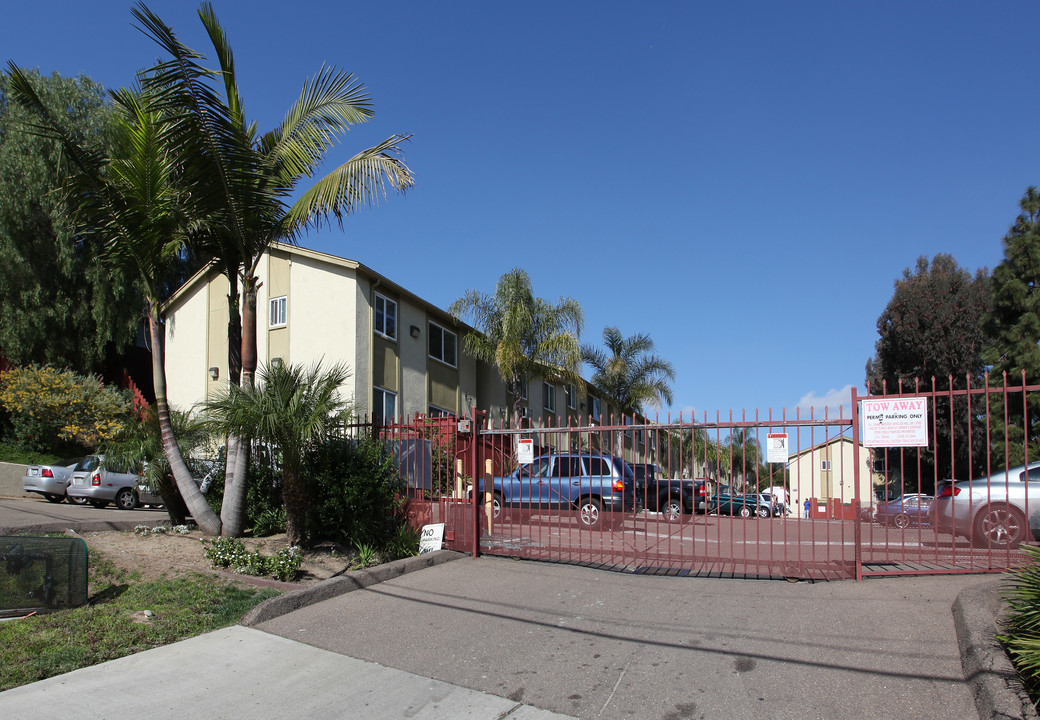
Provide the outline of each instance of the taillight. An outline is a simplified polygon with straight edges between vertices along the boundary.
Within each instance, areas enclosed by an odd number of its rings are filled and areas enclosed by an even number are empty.
[[[951,484],[952,485],[946,485],[940,492],[936,498],[952,497],[956,496],[960,493],[961,489]]]
[[[41,473],[42,477],[53,478],[54,476],[52,470],[49,468],[43,468],[42,472]]]
[[[615,479],[612,484],[612,488],[613,492],[618,493],[622,493],[624,490],[624,485],[622,480]]]
[[[101,477],[99,471],[95,471],[91,476],[91,485],[96,487],[101,485]]]
[[[701,496],[705,496],[706,494],[705,486],[703,485],[702,485],[697,488],[697,494]]]

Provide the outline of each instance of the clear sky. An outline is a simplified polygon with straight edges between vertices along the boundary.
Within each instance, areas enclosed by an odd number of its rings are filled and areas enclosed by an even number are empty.
[[[647,332],[677,371],[674,404],[660,412],[735,415],[821,406],[863,384],[865,362],[873,354],[877,318],[891,297],[894,280],[920,256],[948,252],[965,268],[993,267],[1002,259],[1002,241],[1027,186],[1040,184],[1040,93],[1035,89],[1040,2],[712,2],[498,1],[296,2],[219,0],[213,4],[231,40],[247,111],[264,131],[279,122],[304,83],[325,63],[354,72],[374,96],[375,118],[349,134],[329,158],[338,162],[396,132],[415,135],[405,152],[417,184],[409,193],[304,239],[305,246],[358,260],[444,309],[469,288],[491,293],[498,276],[518,265],[531,274],[536,294],[549,299],[573,296],[585,310],[584,341],[599,343],[604,326],[616,325],[624,335]],[[39,0],[5,6],[0,27],[0,58],[49,73],[86,74],[109,87],[125,85],[160,53],[131,23],[130,3]],[[156,1],[148,4],[194,49],[210,51],[193,2]]]

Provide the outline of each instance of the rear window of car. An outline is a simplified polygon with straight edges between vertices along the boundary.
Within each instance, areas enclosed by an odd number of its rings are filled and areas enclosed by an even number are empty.
[[[74,471],[92,471],[98,468],[99,460],[97,457],[88,457],[79,462],[74,469]]]
[[[610,466],[610,458],[598,456],[586,456],[585,460],[589,468],[589,474],[592,476],[613,476]]]

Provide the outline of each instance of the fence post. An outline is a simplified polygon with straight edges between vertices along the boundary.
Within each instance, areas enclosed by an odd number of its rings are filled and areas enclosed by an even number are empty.
[[[471,499],[472,503],[474,529],[473,534],[473,544],[472,557],[476,558],[479,556],[481,503],[478,503],[479,484],[481,431],[484,413],[485,412],[473,409],[471,423],[471,430],[470,455],[468,464],[472,481]]]
[[[855,579],[858,581],[862,580],[862,561],[863,557],[862,546],[862,524],[860,514],[860,473],[859,450],[860,444],[858,404],[856,387],[852,387],[851,392],[852,434],[853,442],[853,464],[854,500],[853,505],[855,536]]]

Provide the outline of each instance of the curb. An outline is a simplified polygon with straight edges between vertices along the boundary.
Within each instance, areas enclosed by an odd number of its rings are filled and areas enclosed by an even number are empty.
[[[285,593],[257,605],[239,621],[239,626],[252,627],[310,605],[401,576],[422,569],[467,557],[468,554],[446,550],[440,550],[434,552],[402,559],[367,569],[354,571]]]
[[[1040,718],[1004,649],[995,638],[997,619],[1005,608],[1003,593],[1006,589],[1006,580],[1002,579],[970,586],[961,591],[953,604],[952,609],[965,678],[972,692],[980,719],[1036,720]]]
[[[108,521],[92,520],[58,521],[12,527],[0,527],[0,536],[11,536],[56,533],[63,533],[69,530],[79,533],[88,532],[121,531],[132,530],[142,523],[138,519],[125,521]]]

